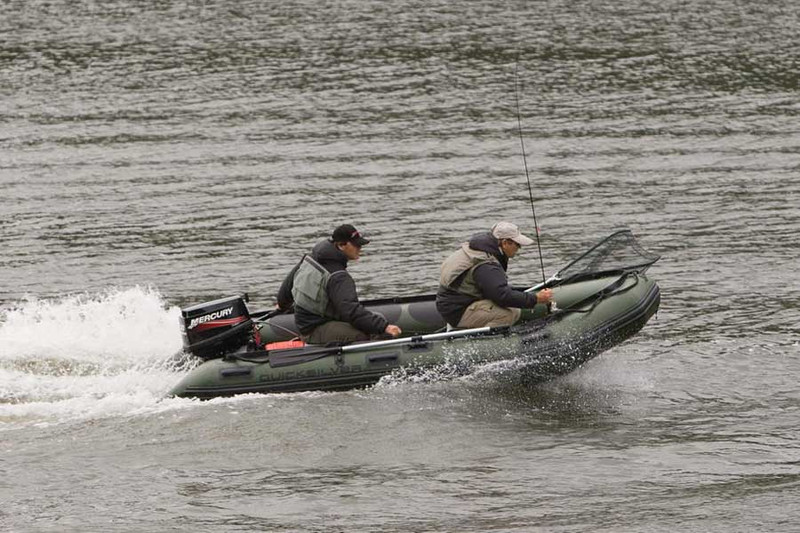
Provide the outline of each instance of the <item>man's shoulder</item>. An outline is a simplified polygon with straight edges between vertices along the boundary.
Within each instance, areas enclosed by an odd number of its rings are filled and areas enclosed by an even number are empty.
[[[329,272],[328,283],[335,285],[349,282],[354,284],[354,281],[349,272],[345,269],[339,269],[334,271]]]
[[[474,275],[479,282],[481,278],[493,278],[500,277],[505,278],[506,274],[499,261],[490,261],[484,262],[476,266],[474,270]]]

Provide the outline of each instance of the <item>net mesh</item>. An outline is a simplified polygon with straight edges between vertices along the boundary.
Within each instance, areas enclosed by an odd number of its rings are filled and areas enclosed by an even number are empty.
[[[660,255],[646,251],[637,241],[630,230],[622,230],[611,235],[600,242],[558,272],[555,276],[562,280],[578,277],[582,277],[606,272],[619,271],[634,271],[643,272],[659,259]]]

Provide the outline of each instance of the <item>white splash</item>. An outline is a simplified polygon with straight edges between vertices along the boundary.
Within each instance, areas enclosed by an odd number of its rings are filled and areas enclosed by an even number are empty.
[[[155,290],[136,287],[127,289],[111,289],[99,294],[72,295],[52,300],[28,299],[0,312],[0,429],[23,424],[47,424],[71,420],[131,414],[149,409],[161,410],[163,396],[180,377],[179,369],[186,366],[186,357],[181,355],[180,308],[166,306],[161,296]]]

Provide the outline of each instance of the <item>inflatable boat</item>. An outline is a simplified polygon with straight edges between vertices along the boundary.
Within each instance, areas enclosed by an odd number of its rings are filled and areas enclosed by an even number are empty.
[[[434,294],[363,302],[366,306],[401,327],[404,336],[394,339],[380,339],[343,345],[310,345],[298,340],[292,313],[279,314],[275,311],[249,312],[244,295],[225,298],[182,309],[185,350],[204,361],[192,370],[170,391],[173,396],[204,398],[250,393],[294,392],[315,390],[334,391],[371,386],[390,373],[416,373],[438,368],[445,369],[448,376],[469,373],[478,365],[511,359],[526,382],[544,381],[570,372],[603,351],[635,335],[659,309],[660,295],[658,285],[645,273],[660,257],[642,249],[628,229],[612,234],[544,282],[526,290],[552,289],[555,307],[540,306],[524,311],[518,323],[510,327],[450,329],[436,310]]]

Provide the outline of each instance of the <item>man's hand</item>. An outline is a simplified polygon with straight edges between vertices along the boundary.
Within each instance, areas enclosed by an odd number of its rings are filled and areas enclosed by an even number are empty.
[[[395,338],[399,336],[402,332],[402,331],[398,326],[389,324],[385,329],[385,333],[390,335]]]
[[[538,292],[537,295],[537,303],[543,304],[547,304],[552,301],[553,293],[551,289],[545,289]]]

